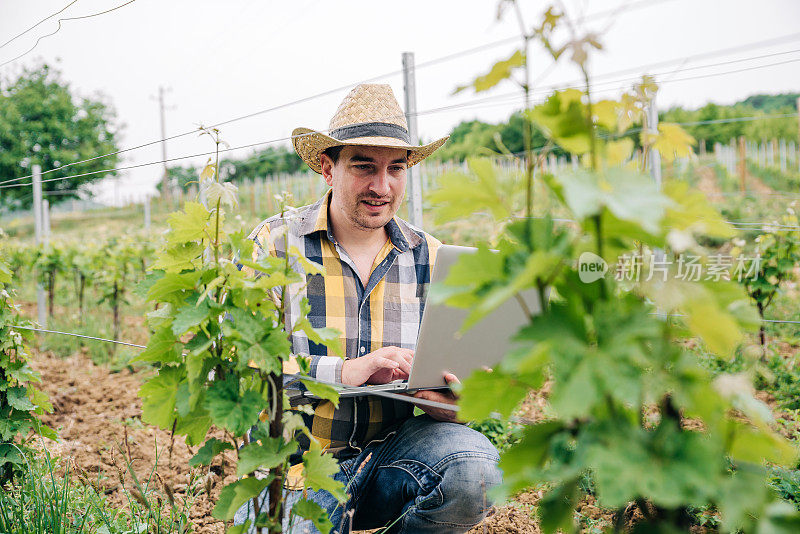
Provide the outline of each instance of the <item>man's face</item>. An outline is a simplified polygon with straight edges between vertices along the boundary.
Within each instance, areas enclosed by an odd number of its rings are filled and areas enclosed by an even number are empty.
[[[335,165],[327,155],[322,154],[322,169],[324,178],[333,191],[332,209],[337,209],[355,226],[366,231],[383,227],[396,213],[403,199],[406,185],[407,151],[403,149],[372,147],[346,146],[341,152]]]

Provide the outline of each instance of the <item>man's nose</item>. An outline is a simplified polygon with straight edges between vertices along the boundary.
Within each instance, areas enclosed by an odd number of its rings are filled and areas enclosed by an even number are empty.
[[[373,178],[370,185],[370,190],[378,196],[382,197],[388,195],[390,191],[388,168],[379,168]]]

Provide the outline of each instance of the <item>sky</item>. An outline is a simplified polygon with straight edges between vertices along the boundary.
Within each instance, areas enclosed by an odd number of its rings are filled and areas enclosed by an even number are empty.
[[[300,0],[279,2],[268,0],[135,0],[111,12],[91,18],[62,21],[60,31],[40,41],[33,51],[26,53],[39,38],[58,29],[58,18],[87,16],[124,4],[130,0],[0,0],[0,44],[71,3],[67,9],[0,49],[0,79],[11,80],[24,68],[44,61],[57,67],[76,95],[104,99],[116,109],[120,148],[154,144],[121,154],[121,167],[162,160],[161,129],[156,95],[162,86],[166,91],[165,135],[188,134],[166,142],[167,158],[178,158],[213,151],[213,142],[193,132],[201,125],[211,125],[327,92],[331,94],[221,125],[222,138],[232,147],[263,143],[228,153],[240,158],[271,144],[286,144],[292,129],[301,126],[324,130],[344,95],[358,82],[381,76],[375,83],[389,83],[403,106],[402,52],[414,52],[419,135],[426,140],[442,137],[463,119],[499,122],[521,106],[518,86],[506,81],[488,92],[452,94],[454,88],[484,74],[494,62],[509,57],[520,45],[518,19],[510,8],[497,20],[497,0],[373,1]],[[752,94],[800,91],[800,0],[564,0],[560,4],[585,30],[597,32],[604,49],[591,56],[590,65],[599,98],[618,96],[640,74],[653,73],[661,84],[657,106],[698,107],[710,101],[728,105]],[[109,203],[151,194],[164,169],[160,163],[120,172],[120,177],[97,187],[100,200]],[[537,100],[552,86],[576,83],[579,72],[564,60],[553,68],[547,54],[535,43],[531,48],[530,68]],[[549,2],[520,0],[521,13],[526,28],[538,23]],[[207,155],[174,161],[171,165],[203,165]],[[765,47],[749,45],[790,35],[794,37]],[[729,53],[703,57],[696,56],[734,48]],[[564,40],[569,34],[560,32],[555,40]]]

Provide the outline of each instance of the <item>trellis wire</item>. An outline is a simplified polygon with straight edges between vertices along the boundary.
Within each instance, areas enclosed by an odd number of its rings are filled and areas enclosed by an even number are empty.
[[[458,411],[459,407],[433,401],[411,397],[394,393],[379,391],[372,391],[370,394],[420,405],[451,411]],[[75,333],[50,330],[24,326],[16,325],[11,329],[18,328],[43,333],[64,335],[97,341],[105,342],[143,349],[148,348],[144,345],[136,344],[123,341],[84,335]],[[295,380],[306,380],[317,383],[330,384],[314,378],[295,374],[294,375],[286,374],[285,377]],[[346,391],[352,387],[343,385],[342,390]]]
[[[44,333],[65,335],[75,337],[105,342],[127,346],[145,349],[145,345],[136,344],[118,340],[103,338],[68,332],[64,332],[17,325],[15,325],[9,328],[15,329],[14,328],[29,330]]]
[[[459,411],[460,407],[434,401],[412,397],[405,395],[383,391],[371,391],[367,394],[434,408],[455,412]],[[148,348],[144,345],[136,344],[122,341],[85,335],[81,334],[44,329],[16,325],[10,328],[18,328],[42,333],[66,335],[86,339],[105,342],[143,349]],[[322,381],[312,377],[303,376],[298,374],[287,374],[283,375],[292,382],[303,380],[330,385],[330,383]],[[767,323],[790,324],[800,324],[800,321],[790,320],[783,320],[763,319],[762,321]],[[651,311],[651,315],[658,315],[668,317],[685,317],[685,314],[665,314]],[[338,385],[343,392],[353,391],[353,386]]]

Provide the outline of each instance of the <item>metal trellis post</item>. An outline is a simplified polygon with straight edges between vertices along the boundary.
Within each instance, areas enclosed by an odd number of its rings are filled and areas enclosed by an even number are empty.
[[[150,197],[146,196],[144,200],[143,206],[144,210],[144,227],[147,231],[150,227],[151,223],[151,210]]]
[[[660,153],[653,147],[651,147],[649,157],[651,175],[659,190],[661,189],[662,182]],[[650,100],[647,112],[648,114],[648,128],[653,135],[658,135],[658,115],[655,96]]]
[[[409,130],[410,144],[415,146],[419,144],[417,128],[416,100],[415,83],[414,58],[413,52],[403,52],[402,57],[406,113],[406,118]],[[408,169],[407,178],[407,193],[409,201],[409,222],[418,228],[422,228],[422,203],[421,184],[419,180],[419,174],[414,167]]]
[[[32,172],[33,202],[32,208],[34,213],[35,238],[35,242],[37,246],[41,245],[43,241],[43,223],[41,175],[41,167],[38,165],[32,165]],[[37,290],[37,316],[39,324],[46,328],[47,326],[47,316],[44,290],[40,282],[37,280],[36,288]]]

